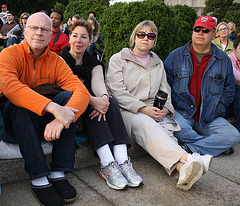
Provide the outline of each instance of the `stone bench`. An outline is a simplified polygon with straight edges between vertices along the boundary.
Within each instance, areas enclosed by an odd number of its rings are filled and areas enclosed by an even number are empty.
[[[24,179],[29,178],[28,174],[25,172],[23,159],[20,156],[19,158],[15,158],[1,159],[0,157],[0,185],[7,182],[13,182],[15,181]],[[76,144],[80,147],[76,150],[75,167],[75,169],[77,169],[96,164],[99,164],[99,159],[94,157],[92,153],[92,151],[87,140],[84,142],[80,142]],[[139,155],[146,153],[145,152],[141,147],[135,144],[132,144],[132,147],[129,149],[128,153],[130,157],[131,157]],[[49,147],[44,149],[46,149],[46,158],[48,163],[50,163],[51,157],[49,150],[51,147],[47,146]],[[20,151],[16,151],[19,152],[20,154]]]

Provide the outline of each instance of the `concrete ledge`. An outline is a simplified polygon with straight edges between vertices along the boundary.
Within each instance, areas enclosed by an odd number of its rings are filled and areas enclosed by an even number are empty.
[[[11,159],[7,160],[0,160],[0,184],[6,183],[9,182],[14,182],[18,180],[21,180],[29,178],[28,174],[25,172],[23,159]],[[83,142],[85,143],[80,143],[78,144],[79,148],[76,152],[75,167],[75,169],[80,169],[85,167],[94,165],[99,164],[99,159],[94,157],[91,149],[88,142]],[[129,156],[131,157],[135,157],[146,153],[141,147],[136,144],[132,144],[132,146],[128,151]],[[226,119],[232,124],[234,125],[235,121],[233,117],[227,117]],[[48,164],[50,163],[51,159],[51,155],[47,155],[46,157]]]
[[[11,159],[7,160],[0,160],[0,184],[2,184],[8,182],[14,182],[18,180],[21,180],[29,178],[28,174],[25,172],[23,159]],[[79,148],[76,152],[75,167],[75,169],[79,169],[88,166],[99,164],[99,159],[94,157],[91,149],[88,142],[84,142],[86,143],[80,143],[78,144]],[[132,157],[140,155],[146,153],[141,147],[135,144],[132,144],[132,146],[128,151],[129,156]],[[50,163],[51,159],[51,155],[47,155],[46,158],[48,163]]]

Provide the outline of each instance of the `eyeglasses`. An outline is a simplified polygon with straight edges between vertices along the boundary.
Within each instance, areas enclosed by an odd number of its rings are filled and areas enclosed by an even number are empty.
[[[221,28],[223,29],[219,29],[219,31],[225,31],[229,29],[227,28]]]
[[[154,33],[147,33],[147,34],[144,32],[140,32],[136,33],[136,36],[140,39],[144,39],[146,35],[149,40],[154,40],[156,38],[156,34]]]
[[[30,25],[25,28],[28,28],[34,32],[37,32],[40,28],[41,32],[46,33],[52,32],[51,31],[51,29],[49,28],[40,27],[32,25]]]
[[[210,30],[200,27],[196,27],[192,29],[194,30],[193,31],[197,33],[201,31],[201,29],[203,33],[208,33],[212,30]]]
[[[28,17],[24,17],[21,19],[28,19]]]

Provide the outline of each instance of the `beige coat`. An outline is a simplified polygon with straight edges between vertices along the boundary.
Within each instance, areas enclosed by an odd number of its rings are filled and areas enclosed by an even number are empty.
[[[150,59],[145,67],[130,53],[130,49],[124,48],[118,53],[112,56],[110,60],[109,65],[107,76],[107,83],[109,87],[111,94],[118,102],[121,110],[125,125],[127,129],[129,136],[131,136],[131,122],[133,114],[136,114],[141,107],[148,106],[153,106],[155,96],[160,89],[168,93],[168,99],[165,106],[171,113],[170,118],[173,118],[174,109],[171,102],[171,90],[167,82],[166,75],[164,68],[163,62],[161,60],[154,52],[150,52]],[[171,124],[164,124],[163,126],[168,129],[176,131],[180,129],[179,125],[175,126]]]

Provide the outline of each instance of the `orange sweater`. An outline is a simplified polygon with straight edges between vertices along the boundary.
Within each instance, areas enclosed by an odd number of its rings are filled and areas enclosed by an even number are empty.
[[[39,85],[47,83],[51,83],[59,85],[62,89],[73,92],[73,94],[66,106],[67,106],[80,110],[76,115],[76,119],[85,111],[90,99],[90,95],[81,81],[74,75],[69,67],[62,58],[47,48],[41,56],[36,59],[35,60],[26,39],[23,43],[14,45],[4,49],[0,53],[0,93],[3,92],[6,97],[14,104],[17,106],[25,108],[39,115],[43,115],[45,107],[51,100],[38,93],[31,89],[36,87]]]

